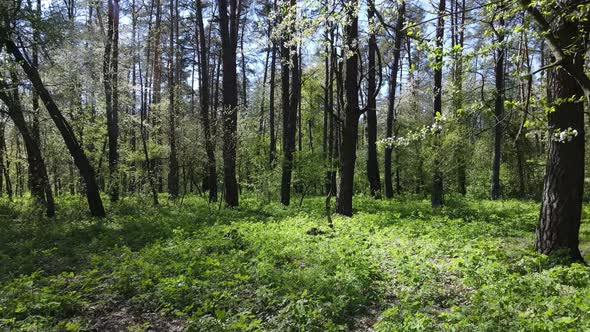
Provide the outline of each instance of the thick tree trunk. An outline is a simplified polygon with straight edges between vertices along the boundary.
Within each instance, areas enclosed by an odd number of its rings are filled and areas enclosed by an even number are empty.
[[[535,246],[538,251],[545,254],[549,254],[559,250],[567,250],[574,260],[583,260],[579,248],[579,233],[584,186],[584,160],[585,152],[584,107],[582,102],[559,102],[554,105],[555,111],[548,114],[549,127],[560,132],[570,128],[577,130],[577,135],[569,141],[562,142],[554,137],[554,132],[550,132],[551,138],[549,145],[541,210],[537,228]],[[548,72],[549,101],[553,102],[583,95],[583,91],[580,87],[564,69],[556,68]],[[560,33],[563,42],[567,45],[574,40],[576,31],[575,27],[570,31],[565,30]],[[574,63],[580,71],[583,71],[583,61],[581,56],[577,56]]]
[[[356,152],[358,133],[358,125],[360,112],[358,104],[359,100],[358,91],[358,66],[359,60],[358,37],[358,16],[356,12],[357,0],[350,0],[348,4],[347,15],[347,19],[349,23],[345,25],[345,44],[351,54],[346,57],[345,64],[346,69],[345,78],[345,96],[346,100],[344,113],[344,117],[341,130],[342,138],[340,153],[340,178],[336,203],[336,212],[343,215],[352,216],[352,199],[354,191],[354,174],[356,158]]]
[[[393,137],[393,130],[396,116],[395,111],[395,104],[397,84],[397,79],[399,68],[401,52],[401,48],[403,37],[403,31],[405,16],[405,1],[402,1],[399,8],[398,15],[395,28],[396,34],[394,43],[393,58],[391,69],[389,87],[388,105],[386,129],[386,137]],[[392,148],[386,147],[384,152],[384,176],[385,198],[393,198],[392,167]]]
[[[202,129],[205,141],[205,148],[207,156],[208,183],[209,195],[209,201],[213,202],[217,201],[217,178],[215,154],[215,146],[211,136],[210,113],[209,101],[210,97],[209,76],[209,71],[208,58],[209,54],[207,42],[205,38],[205,33],[202,15],[202,0],[197,0],[196,3],[197,8],[196,13],[199,37],[200,50],[200,94],[199,94],[201,105],[200,110]]]
[[[587,103],[590,97],[590,77],[584,73],[584,55],[587,51],[585,43],[586,38],[581,38],[578,26],[570,22],[564,22],[562,17],[555,21],[552,27],[539,9],[526,0],[520,0],[522,5],[544,32],[543,36],[555,59],[562,66],[552,68],[548,74],[548,100],[556,102],[555,111],[548,114],[548,125],[552,129],[547,162],[541,211],[537,228],[535,246],[540,253],[549,254],[559,250],[567,250],[573,260],[583,260],[579,248],[579,233],[584,185],[584,156],[585,152],[584,107],[583,102],[562,102],[572,97],[578,98],[584,94]],[[570,128],[577,131],[577,135],[571,136],[563,142],[554,136],[557,130],[561,132]],[[559,5],[575,5],[576,1],[563,1]],[[586,29],[585,37],[589,34]]]
[[[238,194],[239,196],[236,174],[237,119],[238,91],[236,55],[237,47],[239,16],[240,4],[239,0],[229,0],[229,15],[228,12],[228,0],[218,0],[219,8],[219,15],[220,19],[219,23],[221,35],[222,47],[223,77],[222,83],[223,97],[223,109],[222,113],[224,140],[223,149],[224,169],[225,203],[227,207],[235,207],[239,205]]]
[[[381,199],[381,184],[378,164],[376,139],[377,141],[377,127],[376,104],[377,93],[376,78],[376,74],[377,68],[376,61],[377,43],[374,29],[370,29],[371,32],[369,36],[368,49],[368,67],[367,113],[367,139],[368,143],[367,166],[367,174],[370,187],[371,196],[377,199]],[[375,14],[375,5],[374,0],[369,0],[368,9],[368,17],[370,22],[373,22]]]
[[[446,0],[440,0],[438,11],[438,18],[436,34],[436,46],[437,50],[435,59],[434,82],[434,104],[433,121],[438,115],[442,115],[442,71],[443,61],[442,54],[444,39],[444,20]],[[440,149],[442,145],[440,134],[438,130],[436,130],[434,136],[434,155],[435,160],[433,164],[433,173],[431,197],[431,204],[433,208],[437,208],[443,205],[443,178],[440,163]]]
[[[494,115],[495,119],[494,124],[494,142],[493,153],[492,176],[490,196],[490,200],[497,200],[500,196],[500,171],[503,125],[504,109],[505,91],[504,71],[505,51],[505,47],[502,45],[504,41],[504,33],[502,30],[504,27],[504,19],[501,17],[499,21],[497,40],[498,45],[495,67],[495,104]]]
[[[36,68],[31,65],[24,57],[13,41],[4,36],[3,41],[8,51],[15,57],[16,61],[22,68],[38,93],[52,119],[59,131],[84,181],[86,195],[90,211],[93,216],[101,217],[105,217],[106,215],[99,192],[99,188],[96,181],[95,172],[82,147],[78,141],[71,126],[60,111],[49,92],[44,85]]]

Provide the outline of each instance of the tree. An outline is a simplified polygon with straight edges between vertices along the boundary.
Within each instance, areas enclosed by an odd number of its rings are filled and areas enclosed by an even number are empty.
[[[285,205],[290,205],[290,198],[291,184],[293,165],[293,157],[296,146],[297,113],[298,109],[301,90],[301,81],[299,69],[299,59],[297,43],[292,43],[290,49],[288,46],[290,34],[294,34],[294,26],[296,14],[296,0],[290,0],[288,10],[292,16],[288,16],[291,30],[290,33],[282,42],[281,49],[281,55],[283,63],[282,71],[282,83],[283,137],[283,155],[281,185],[281,203]]]
[[[501,156],[502,138],[504,122],[505,82],[504,77],[505,65],[505,61],[504,30],[505,21],[502,15],[498,20],[498,27],[495,29],[492,22],[492,26],[497,38],[496,43],[497,43],[495,64],[494,68],[495,76],[495,86],[494,127],[494,140],[493,153],[492,176],[490,195],[491,200],[497,200],[500,196],[500,170]]]
[[[241,0],[218,0],[219,12],[219,21],[222,49],[223,77],[222,85],[223,95],[223,109],[222,113],[223,129],[223,135],[224,185],[225,189],[224,196],[226,207],[235,207],[239,205],[238,196],[238,186],[236,176],[236,159],[237,133],[238,91],[236,55],[241,7]]]
[[[46,206],[46,216],[53,217],[55,213],[55,204],[44,160],[39,146],[26,122],[19,97],[16,75],[11,73],[13,85],[11,86],[5,82],[0,81],[0,98],[8,108],[8,115],[12,120],[22,137],[25,146],[29,168],[31,188],[32,195],[42,204]]]
[[[345,33],[344,40],[344,46],[347,51],[345,61],[345,100],[344,115],[341,132],[342,138],[340,152],[340,176],[336,204],[336,212],[343,215],[352,216],[352,202],[357,141],[358,135],[358,125],[360,113],[358,92],[358,68],[359,60],[357,0],[349,0],[345,6],[345,10],[346,22],[344,28]]]
[[[435,45],[434,78],[434,87],[433,120],[436,121],[437,117],[442,116],[442,81],[444,33],[444,18],[445,14],[446,0],[440,0],[437,15],[436,40]],[[431,197],[431,204],[433,208],[441,207],[443,203],[443,177],[440,164],[440,149],[442,144],[439,130],[435,129],[434,139],[434,154],[433,173]]]
[[[70,124],[63,115],[44,84],[36,68],[23,55],[10,36],[10,30],[8,26],[4,25],[0,30],[1,43],[21,67],[33,85],[44,104],[49,114],[60,133],[84,181],[86,196],[89,206],[90,211],[93,216],[102,217],[106,216],[95,175],[94,169],[90,163]]]
[[[269,166],[274,167],[276,155],[276,146],[275,123],[275,90],[276,84],[275,80],[276,72],[276,57],[277,49],[276,44],[273,39],[272,46],[270,66],[269,108]]]
[[[169,5],[170,24],[169,45],[169,70],[168,74],[169,102],[169,142],[170,148],[168,182],[168,192],[171,198],[176,199],[179,193],[179,168],[177,152],[176,126],[177,100],[176,96],[177,92],[177,86],[179,78],[179,69],[178,59],[179,55],[175,46],[178,42],[178,18],[176,15],[178,5],[174,0],[170,0]]]
[[[465,30],[465,21],[466,13],[465,0],[461,0],[461,5],[458,0],[451,0],[451,34],[453,62],[452,72],[453,92],[452,102],[454,110],[457,114],[460,133],[463,134],[467,132],[467,126],[466,121],[467,117],[464,117],[462,111],[464,98],[463,85],[463,73]],[[462,195],[466,194],[467,171],[466,158],[468,151],[465,144],[456,144],[454,151],[456,163],[458,192]]]
[[[119,110],[118,103],[118,81],[119,17],[119,0],[108,0],[108,14],[107,33],[103,61],[103,78],[105,93],[108,140],[109,156],[109,174],[110,178],[109,185],[109,194],[112,201],[118,201],[119,197],[119,189],[117,169],[119,156],[118,151],[118,139],[119,133],[118,114]]]
[[[217,201],[217,176],[215,154],[215,148],[211,133],[209,98],[210,100],[209,71],[210,69],[208,63],[209,51],[205,34],[205,30],[203,22],[202,5],[202,0],[196,0],[196,16],[198,33],[200,62],[200,93],[199,95],[201,104],[200,107],[200,113],[203,135],[205,142],[205,147],[207,158],[207,176],[209,192],[209,201]]]
[[[367,110],[366,110],[368,138],[367,139],[368,148],[367,157],[367,174],[369,182],[371,195],[377,199],[381,199],[381,184],[377,156],[377,147],[376,143],[377,135],[377,130],[376,101],[378,90],[376,79],[377,66],[376,62],[377,42],[374,28],[370,28],[368,47],[368,80],[367,103]],[[368,7],[368,12],[369,24],[374,24],[375,16],[375,5],[374,0],[369,0]],[[381,72],[381,68],[379,68],[379,73]]]
[[[396,115],[395,109],[397,81],[400,63],[401,51],[403,36],[403,31],[405,16],[406,2],[402,1],[399,7],[397,19],[395,27],[395,37],[393,53],[393,58],[391,66],[391,71],[389,81],[388,104],[387,112],[386,133],[386,137],[393,137],[393,131]],[[384,150],[384,169],[385,195],[388,199],[393,197],[392,170],[392,155],[393,149],[387,145]]]
[[[536,231],[535,247],[541,253],[550,254],[563,250],[567,252],[573,260],[583,261],[582,255],[579,250],[579,233],[584,185],[584,158],[585,154],[584,107],[579,98],[583,95],[588,102],[590,95],[590,77],[584,73],[584,55],[587,51],[585,42],[590,34],[590,26],[576,16],[578,2],[569,0],[556,3],[549,12],[558,14],[551,18],[545,17],[547,11],[539,9],[528,0],[519,1],[541,30],[544,39],[551,51],[553,62],[544,68],[549,68],[548,79],[548,98],[555,108],[547,116],[550,133],[550,138],[543,191],[541,210]]]

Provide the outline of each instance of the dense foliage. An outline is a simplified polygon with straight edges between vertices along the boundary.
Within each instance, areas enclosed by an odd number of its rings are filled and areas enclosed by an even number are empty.
[[[335,230],[328,228],[323,212],[323,198],[305,199],[301,207],[284,207],[277,203],[263,204],[253,196],[243,199],[240,209],[220,210],[202,197],[188,196],[181,201],[163,201],[163,207],[151,208],[147,201],[130,198],[110,206],[108,220],[89,219],[79,196],[60,198],[58,218],[51,221],[41,216],[43,212],[21,203],[2,201],[0,243],[0,330],[54,330],[207,331],[306,330],[310,331],[367,330],[371,326],[378,331],[470,331],[582,331],[590,329],[590,268],[579,264],[562,265],[558,258],[536,254],[531,246],[538,205],[532,202],[508,201],[498,202],[452,199],[440,210],[432,210],[428,201],[409,197],[388,201],[377,201],[365,196],[356,197],[359,209],[353,218],[334,217]],[[590,249],[590,225],[585,219],[582,228],[582,251]]]

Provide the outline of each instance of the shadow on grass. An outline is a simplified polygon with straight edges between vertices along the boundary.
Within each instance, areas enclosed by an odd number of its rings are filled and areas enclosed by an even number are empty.
[[[126,198],[121,202],[107,206],[109,218],[101,220],[88,216],[83,200],[76,196],[61,197],[58,202],[58,216],[53,219],[43,218],[43,209],[29,205],[25,199],[16,202],[0,201],[0,224],[3,230],[0,234],[0,265],[3,271],[0,275],[0,280],[7,280],[21,274],[29,274],[39,270],[47,274],[53,275],[63,272],[75,272],[85,269],[94,256],[116,254],[116,249],[124,247],[137,251],[158,241],[164,241],[173,236],[175,228],[190,233],[214,224],[231,224],[238,221],[267,222],[277,221],[307,209],[308,213],[320,214],[312,200],[302,208],[287,207],[277,204],[261,206],[252,198],[243,199],[239,208],[226,209],[218,203],[210,204],[202,197],[190,196],[181,201],[172,202],[163,197],[161,206],[153,207],[148,201],[137,198]]]

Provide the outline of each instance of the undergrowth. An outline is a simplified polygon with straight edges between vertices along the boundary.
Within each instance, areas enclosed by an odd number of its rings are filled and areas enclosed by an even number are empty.
[[[284,207],[275,203],[261,205],[253,198],[243,199],[240,208],[228,210],[208,205],[202,197],[189,197],[154,208],[140,198],[129,198],[109,207],[109,219],[102,221],[89,218],[79,197],[62,198],[59,203],[58,217],[52,221],[42,217],[42,210],[19,202],[0,202],[0,330],[46,331],[128,330],[133,331],[336,331],[340,330],[419,331],[590,331],[590,268],[579,264],[566,265],[534,252],[532,245],[538,208],[537,203],[513,201],[494,202],[467,200],[451,200],[446,208],[434,212],[427,201],[401,198],[393,201],[377,201],[361,196],[355,198],[356,213],[353,218],[334,217],[335,231],[328,228],[323,212],[323,198],[308,198],[301,207]],[[581,249],[588,254],[589,224],[583,220]]]

